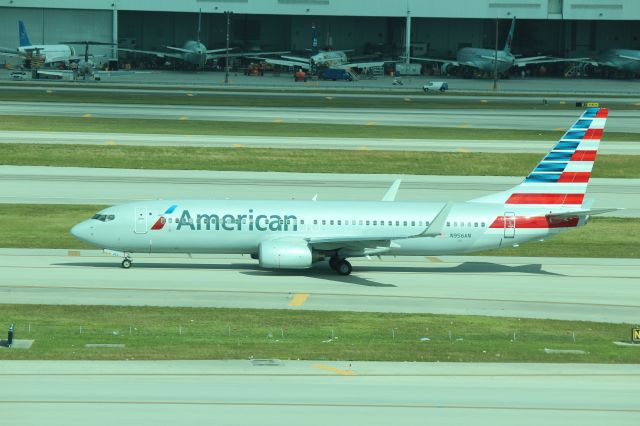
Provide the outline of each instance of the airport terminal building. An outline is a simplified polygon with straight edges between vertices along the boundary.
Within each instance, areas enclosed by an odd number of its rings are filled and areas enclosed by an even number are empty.
[[[495,44],[496,18],[499,18],[499,43],[503,45],[511,18],[518,17],[512,52],[521,55],[547,55],[561,57],[592,54],[606,48],[640,49],[640,3],[636,0],[448,0],[408,0],[404,2],[384,0],[157,0],[153,2],[137,0],[4,0],[0,4],[0,47],[15,47],[18,40],[17,20],[24,20],[33,44],[48,44],[76,40],[88,40],[115,43],[122,48],[159,50],[166,46],[179,46],[198,35],[198,11],[202,11],[200,39],[209,48],[223,47],[226,43],[227,23],[225,12],[230,12],[229,45],[247,50],[275,50],[302,51],[311,47],[311,25],[317,26],[319,46],[337,49],[349,49],[358,54],[377,54],[386,58],[397,57],[405,52],[407,31],[412,55],[447,58],[465,46],[493,48]]]

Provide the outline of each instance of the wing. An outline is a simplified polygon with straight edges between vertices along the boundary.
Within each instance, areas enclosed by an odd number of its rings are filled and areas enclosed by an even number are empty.
[[[263,55],[276,54],[289,53],[287,52],[237,52],[235,53],[229,53],[207,54],[207,59],[217,59],[227,57],[247,57],[253,59],[259,59],[264,61],[267,59],[253,56],[256,55]],[[224,51],[227,49],[222,49],[220,50]]]
[[[159,58],[164,58],[168,57],[172,58],[181,59],[183,55],[176,53],[164,52],[152,51],[140,50],[136,49],[118,48],[118,51],[137,53],[142,54],[151,55],[155,56]]]
[[[640,57],[636,57],[625,55],[617,55],[621,58],[630,60],[635,61],[640,61]]]
[[[568,62],[575,61],[575,59],[556,58],[544,56],[536,56],[538,57],[519,58],[515,60],[515,65],[519,67],[523,67],[530,64],[556,63],[561,62]]]
[[[411,60],[423,61],[427,62],[446,63],[450,64],[454,66],[459,66],[458,62],[454,60],[448,60],[435,58],[415,57],[410,57]],[[405,57],[401,57],[402,60]]]
[[[384,65],[384,61],[377,61],[375,62],[361,62],[349,63],[338,65],[333,65],[330,67],[335,68],[341,69],[354,68],[363,68],[380,67]]]
[[[452,203],[446,203],[433,220],[424,231],[418,234],[383,235],[371,236],[349,236],[341,235],[321,237],[315,237],[305,238],[308,244],[316,250],[325,251],[329,251],[340,250],[348,252],[350,256],[376,254],[383,253],[394,246],[394,240],[399,240],[413,238],[431,238],[440,236],[453,205]],[[396,182],[389,190],[391,191]]]
[[[280,59],[264,58],[256,57],[253,59],[258,59],[270,64],[277,65],[292,67],[298,67],[306,70],[310,70],[310,64],[307,62],[300,62],[289,60]]]

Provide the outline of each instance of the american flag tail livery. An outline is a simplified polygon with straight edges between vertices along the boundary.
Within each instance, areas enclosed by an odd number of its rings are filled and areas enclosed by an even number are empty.
[[[589,108],[580,117],[567,131],[553,148],[525,179],[522,183],[506,191],[472,200],[472,202],[489,203],[504,203],[505,207],[541,207],[550,212],[565,212],[571,210],[588,210],[585,195],[589,181],[608,113],[608,108]]]

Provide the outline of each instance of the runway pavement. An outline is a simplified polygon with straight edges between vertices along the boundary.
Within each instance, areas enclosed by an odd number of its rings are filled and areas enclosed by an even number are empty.
[[[463,256],[454,257],[384,257],[380,260],[353,259],[354,274],[346,277],[334,274],[325,263],[303,271],[273,271],[258,269],[257,262],[247,256],[227,255],[133,255],[134,265],[129,271],[121,268],[119,259],[94,251],[0,249],[0,303],[17,304],[53,304],[218,307],[347,311],[404,312],[582,320],[618,323],[637,323],[640,313],[640,266],[639,259],[512,258]],[[309,294],[302,305],[292,308],[288,306],[296,294]]]
[[[165,425],[169,424],[198,425],[214,423],[229,426],[254,424],[265,425],[387,425],[398,422],[404,425],[465,425],[469,424],[520,425],[636,425],[639,413],[637,395],[640,390],[639,369],[636,365],[406,363],[374,362],[276,361],[270,363],[231,360],[217,361],[0,361],[0,405],[3,409],[3,425]]]
[[[87,204],[104,204],[111,205],[134,200],[202,198],[267,199],[310,199],[317,194],[320,200],[379,200],[396,178],[403,178],[397,199],[401,201],[422,201],[437,200],[464,201],[507,189],[522,181],[523,177],[451,176],[414,176],[300,173],[282,173],[144,170],[14,166],[0,166],[0,203]],[[640,217],[640,179],[591,179],[587,197],[595,199],[594,208],[606,208],[615,207],[626,209],[608,214],[609,216]]]
[[[174,135],[115,133],[55,132],[11,131],[3,131],[0,135],[0,143],[57,144],[150,146],[177,147],[231,147],[297,149],[385,150],[458,152],[535,153],[547,153],[554,145],[555,141],[509,140],[455,140],[433,139],[395,139],[353,138],[300,137],[261,136]],[[604,141],[599,150],[600,154],[633,155],[640,155],[640,137],[638,142],[626,142]]]
[[[248,107],[126,104],[71,103],[59,102],[21,102],[1,101],[0,106],[0,115],[55,116],[80,117],[88,115],[105,118],[124,118],[221,121],[338,124],[417,126],[543,130],[567,129],[580,116],[581,110],[567,111],[464,109],[409,109],[387,108],[342,108]],[[614,132],[640,133],[640,111],[611,110],[606,130]]]

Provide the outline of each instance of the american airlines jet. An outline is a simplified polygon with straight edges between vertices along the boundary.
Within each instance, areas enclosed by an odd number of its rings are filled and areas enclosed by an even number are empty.
[[[290,200],[282,201],[248,200],[175,200],[134,202],[104,209],[91,218],[74,226],[71,230],[73,236],[102,248],[110,254],[123,257],[122,266],[127,269],[132,265],[132,253],[211,253],[248,254],[258,260],[260,267],[278,269],[301,269],[311,267],[314,263],[327,259],[331,268],[341,275],[349,275],[353,268],[346,258],[376,255],[434,255],[457,254],[517,245],[528,241],[546,239],[564,231],[586,224],[590,215],[608,212],[617,209],[591,209],[585,195],[608,112],[605,108],[588,108],[522,183],[508,190],[465,202],[394,202],[400,181],[394,182],[381,201],[342,201]]]

